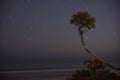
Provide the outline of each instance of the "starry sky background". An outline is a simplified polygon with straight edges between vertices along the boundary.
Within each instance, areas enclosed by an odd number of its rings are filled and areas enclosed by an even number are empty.
[[[81,42],[79,35],[75,26],[70,24],[70,19],[72,14],[76,12],[81,11],[87,10],[91,15],[95,17],[96,21],[96,29],[89,31],[85,33],[84,37],[89,49],[90,49],[105,60],[111,63],[115,64],[120,65],[119,60],[120,62],[120,41],[120,9],[119,0],[1,0],[0,3],[0,61],[1,67],[10,66],[14,66],[12,67],[23,65],[41,66],[41,64],[52,64],[56,65],[61,63],[61,65],[65,63],[69,63],[72,65],[76,63],[77,64],[83,63],[83,59],[89,58],[89,55],[84,51],[82,47]]]

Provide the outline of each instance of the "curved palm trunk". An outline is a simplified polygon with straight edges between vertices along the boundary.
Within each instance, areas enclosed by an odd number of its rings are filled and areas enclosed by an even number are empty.
[[[112,69],[115,69],[116,71],[117,68],[108,63],[99,57],[88,49],[84,41],[83,34],[84,33],[80,33],[81,39],[81,40],[83,47],[87,53],[93,57],[93,58],[97,59],[102,62],[102,63],[106,65]]]

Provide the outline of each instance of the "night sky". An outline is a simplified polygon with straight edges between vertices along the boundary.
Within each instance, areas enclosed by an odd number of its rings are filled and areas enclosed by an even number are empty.
[[[72,14],[76,12],[81,11],[87,10],[91,15],[95,17],[96,21],[96,28],[85,33],[85,40],[88,46],[88,48],[101,57],[105,60],[110,62],[119,64],[120,58],[120,41],[120,9],[119,0],[1,0],[0,3],[0,65],[1,63],[4,67],[5,64],[10,64],[9,61],[23,62],[26,61],[30,63],[33,62],[38,61],[38,63],[43,62],[46,60],[51,61],[51,62],[55,60],[58,61],[64,62],[64,60],[70,62],[72,61],[73,63],[80,60],[82,61],[83,60],[89,56],[84,50],[82,46],[79,34],[76,27],[75,26],[70,24],[70,19]]]

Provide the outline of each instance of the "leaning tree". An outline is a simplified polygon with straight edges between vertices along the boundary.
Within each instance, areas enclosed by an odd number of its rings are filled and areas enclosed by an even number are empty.
[[[88,49],[85,43],[84,38],[83,36],[86,30],[90,30],[96,28],[95,22],[95,18],[90,15],[87,11],[80,11],[82,12],[78,12],[72,15],[71,18],[70,23],[75,25],[78,29],[79,34],[81,39],[82,45],[86,52],[90,55],[95,59],[99,60],[100,61],[104,64],[113,69],[115,69],[117,68],[113,66],[108,63],[92,52]]]

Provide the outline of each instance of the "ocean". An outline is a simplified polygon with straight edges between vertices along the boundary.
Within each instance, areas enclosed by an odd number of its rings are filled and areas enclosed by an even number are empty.
[[[81,69],[83,68],[81,67],[84,67],[80,60],[72,59],[70,59],[70,61],[58,59],[52,59],[54,60],[48,59],[39,60],[29,59],[24,59],[22,58],[19,60],[15,58],[16,59],[10,60],[12,59],[5,59],[0,61],[4,61],[0,63],[0,80],[66,80],[66,78],[72,75],[76,70]]]
[[[46,70],[26,70],[12,71],[0,71],[0,80],[66,80],[66,78],[71,76],[76,70],[77,69],[50,69]]]
[[[77,70],[85,69],[85,64],[84,66],[83,61],[79,60],[79,58],[75,59],[69,58],[70,59],[58,58],[54,59],[50,58],[49,60],[49,58],[43,59],[40,58],[40,60],[36,58],[37,59],[26,59],[26,56],[25,58],[21,58],[17,59],[18,57],[12,60],[10,59],[4,59],[4,56],[0,61],[1,61],[0,66],[0,80],[65,80],[73,74]],[[119,66],[119,62],[117,63],[113,63],[116,64],[118,66]]]

